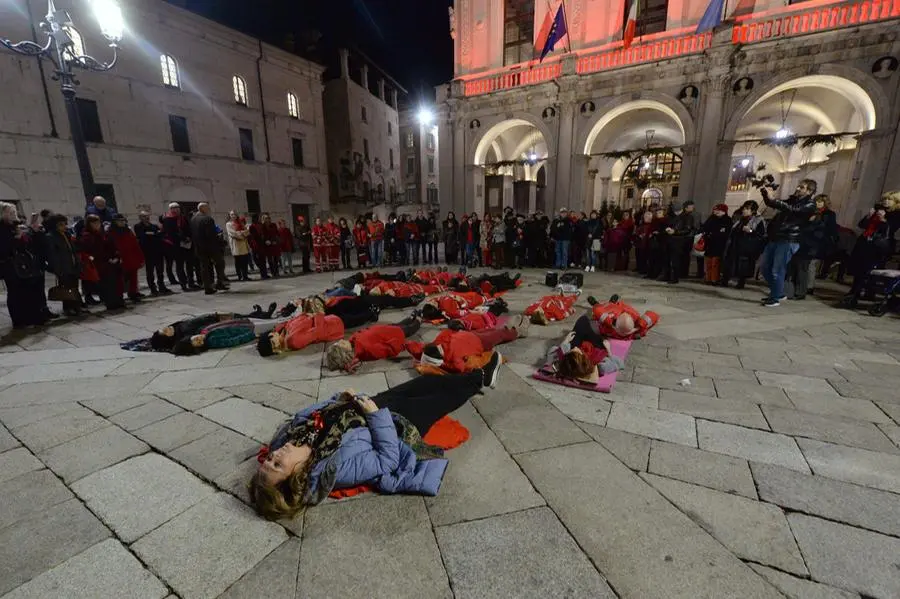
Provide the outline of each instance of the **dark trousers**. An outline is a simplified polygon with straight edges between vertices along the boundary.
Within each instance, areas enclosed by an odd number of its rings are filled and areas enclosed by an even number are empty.
[[[145,274],[148,286],[151,291],[155,291],[166,288],[163,273],[163,266],[164,260],[162,255],[156,255],[145,253]]]
[[[427,242],[427,260],[429,264],[433,263],[436,264],[439,262],[438,253],[438,245],[437,241]]]
[[[380,407],[384,407],[407,418],[417,429],[423,437],[437,421],[459,408],[480,391],[484,378],[481,369],[466,373],[440,376],[439,380],[432,376],[419,376],[376,395],[372,399]]]
[[[208,290],[213,289],[217,283],[220,286],[225,285],[226,279],[224,257],[220,252],[213,254],[198,254],[197,259],[199,262],[203,287]]]
[[[350,248],[345,247],[341,245],[340,253],[341,251],[341,259],[343,268],[347,269],[351,269],[350,254]]]
[[[302,268],[304,273],[308,273],[311,272],[310,265],[310,251],[308,247],[301,247],[300,249],[302,261]]]
[[[247,280],[249,277],[250,254],[247,254],[234,256],[235,269],[238,280]]]
[[[96,284],[98,293],[102,302],[104,303],[107,309],[116,309],[123,308],[125,305],[122,295],[118,291],[118,286],[120,274],[117,270],[101,274],[100,279]]]
[[[792,259],[789,265],[789,279],[793,282],[794,292],[794,297],[804,297],[808,294],[809,272],[809,265],[811,260],[807,258],[799,258],[795,255]]]
[[[408,339],[417,333],[421,326],[421,320],[411,316],[394,325],[402,330],[404,336]]]
[[[647,273],[648,263],[648,250],[636,247],[635,249],[636,267],[636,272],[643,274]]]

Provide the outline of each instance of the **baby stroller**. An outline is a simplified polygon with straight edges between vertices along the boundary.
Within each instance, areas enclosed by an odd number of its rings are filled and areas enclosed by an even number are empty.
[[[875,302],[867,309],[870,315],[880,317],[884,315],[900,289],[900,270],[894,269],[874,269],[867,275],[865,298],[875,297]],[[842,300],[842,307],[855,308],[858,303],[858,298],[849,295]],[[880,295],[880,299],[876,298]]]

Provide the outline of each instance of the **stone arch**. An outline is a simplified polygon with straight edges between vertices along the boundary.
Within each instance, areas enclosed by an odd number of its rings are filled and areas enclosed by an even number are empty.
[[[591,118],[587,120],[579,133],[577,142],[575,146],[579,153],[586,155],[590,154],[591,147],[602,129],[618,117],[634,110],[645,109],[656,110],[670,117],[680,128],[685,144],[690,143],[695,139],[695,125],[693,119],[685,106],[675,98],[658,92],[646,91],[636,97],[632,95],[622,95],[611,99],[598,108]]]
[[[873,78],[858,69],[840,64],[824,64],[811,67],[799,67],[779,74],[766,80],[764,84],[756,85],[754,89],[732,112],[726,125],[723,138],[727,140],[734,139],[744,117],[756,106],[784,90],[800,87],[824,87],[838,92],[854,105],[858,112],[863,115],[862,126],[863,130],[868,130],[890,122],[891,113],[890,102],[880,84]]]
[[[501,134],[516,126],[528,125],[532,126],[539,131],[547,147],[548,156],[552,156],[555,152],[554,140],[545,122],[535,115],[523,112],[517,112],[507,117],[497,117],[491,126],[483,128],[481,134],[473,139],[467,153],[468,163],[478,165],[483,163],[488,150]]]
[[[0,179],[0,201],[21,201],[22,197],[15,188],[11,185]]]

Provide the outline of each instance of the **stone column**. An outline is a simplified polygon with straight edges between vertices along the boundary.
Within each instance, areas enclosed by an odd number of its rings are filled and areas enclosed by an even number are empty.
[[[595,199],[594,204],[594,209],[599,209],[604,201],[609,202],[609,196],[611,180],[611,177],[607,176],[608,177],[600,177],[600,195],[599,199]]]
[[[567,102],[561,105],[559,111],[559,134],[556,145],[556,176],[552,201],[553,212],[564,206],[570,207],[579,199],[572,196],[571,182],[573,154],[573,141],[575,110],[573,105]]]
[[[590,157],[579,153],[574,153],[572,157],[570,194],[571,198],[571,208],[586,211],[590,209],[591,197],[586,193]]]
[[[503,182],[501,204],[503,209],[509,207],[513,207],[514,201],[514,187],[513,183],[514,179],[512,175],[503,175]]]
[[[536,211],[536,199],[537,187],[535,181],[529,181],[528,206],[528,213],[531,214]]]
[[[339,50],[340,60],[341,66],[342,78],[349,79],[349,51],[343,48]]]
[[[857,149],[856,164],[853,171],[849,196],[847,202],[842,205],[838,215],[839,221],[846,225],[855,225],[858,221],[879,199],[882,193],[887,175],[886,171],[891,151],[890,143],[895,132],[885,129],[877,129],[863,133],[860,137]]]
[[[683,201],[692,197],[694,186],[694,182],[698,168],[698,160],[699,148],[697,143],[690,143],[683,146],[681,151],[682,155],[682,166],[678,184],[679,188],[679,198]]]
[[[589,212],[592,210],[596,209],[595,203],[595,199],[597,175],[598,173],[596,169],[590,169],[590,159],[588,158],[586,165],[586,171],[584,179],[584,188],[583,192],[585,211]]]
[[[888,192],[900,190],[900,125],[898,125],[895,130],[893,141],[885,140],[893,149],[891,155],[888,160],[887,167],[887,174],[883,188],[883,192]]]
[[[731,154],[735,142],[724,142],[720,140],[725,106],[725,93],[730,87],[730,79],[727,75],[712,76],[705,86],[707,91],[704,95],[699,124],[699,144],[695,152],[692,147],[683,164],[683,169],[687,171],[689,178],[683,174],[679,183],[679,197],[680,201],[694,200],[698,212],[710,214],[712,206],[724,200],[730,168]]]
[[[483,212],[486,191],[485,186],[484,168],[476,165],[465,165],[465,173],[466,187],[471,191],[466,193],[459,209],[461,213],[468,213],[475,209],[479,213]]]

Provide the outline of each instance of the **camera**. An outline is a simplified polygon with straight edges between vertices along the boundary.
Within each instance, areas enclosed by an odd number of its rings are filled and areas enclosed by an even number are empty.
[[[766,164],[759,164],[754,175],[749,176],[748,179],[752,186],[758,189],[767,188],[776,191],[780,185],[775,182],[773,174],[767,174],[763,175],[762,173],[766,168]]]

